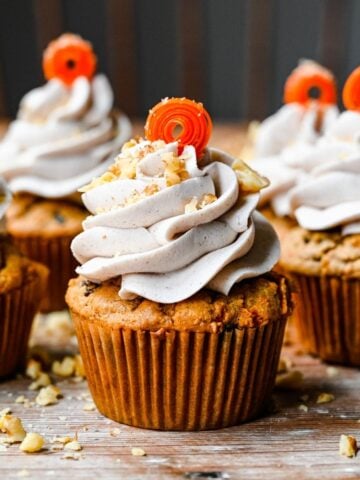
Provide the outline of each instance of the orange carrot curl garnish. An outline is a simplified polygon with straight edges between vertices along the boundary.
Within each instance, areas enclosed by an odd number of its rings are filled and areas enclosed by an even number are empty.
[[[357,67],[349,76],[346,81],[342,93],[344,106],[349,110],[360,111],[360,67]]]
[[[195,147],[197,155],[201,156],[209,140],[212,130],[212,122],[209,114],[205,109],[202,104],[185,98],[172,98],[170,99],[164,99],[150,110],[145,127],[145,134],[147,139],[151,141],[159,140],[163,140],[167,143],[178,141],[180,154],[184,146],[191,145]],[[179,134],[176,133],[176,129],[180,130]]]
[[[316,102],[321,105],[335,104],[337,100],[336,82],[334,77],[331,72],[315,62],[309,61],[305,61],[295,68],[286,81],[284,88],[284,103],[298,103],[305,106],[312,102]],[[312,97],[312,93],[317,93],[316,98]]]
[[[43,70],[46,79],[58,78],[63,81],[66,85],[71,85],[76,78],[80,76],[84,76],[91,79],[95,71],[97,60],[90,43],[84,40],[80,36],[73,34],[67,33],[62,35],[57,39],[49,43],[43,55]]]

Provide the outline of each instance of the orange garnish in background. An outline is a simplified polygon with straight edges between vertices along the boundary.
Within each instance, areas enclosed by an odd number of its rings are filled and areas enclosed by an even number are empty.
[[[202,104],[185,98],[173,98],[162,100],[150,110],[145,126],[145,134],[147,139],[151,141],[160,140],[170,143],[176,140],[179,144],[179,152],[181,153],[185,145],[194,145],[197,155],[201,156],[209,140],[212,130],[212,122],[209,114],[205,109]],[[179,134],[175,133],[178,128],[180,130]]]
[[[357,67],[349,76],[346,81],[342,93],[344,106],[349,110],[360,111],[360,67]]]
[[[84,76],[91,79],[95,71],[97,60],[90,43],[84,40],[80,36],[73,34],[67,33],[62,35],[57,39],[49,43],[43,55],[43,70],[46,79],[58,78],[63,81],[66,85],[71,85],[76,78],[80,76]]]
[[[297,103],[305,105],[314,101],[322,105],[335,104],[337,100],[336,84],[335,79],[330,71],[313,61],[304,61],[296,68],[293,71],[285,82],[284,91],[284,103]],[[316,99],[311,96],[311,90],[315,90],[318,95]]]

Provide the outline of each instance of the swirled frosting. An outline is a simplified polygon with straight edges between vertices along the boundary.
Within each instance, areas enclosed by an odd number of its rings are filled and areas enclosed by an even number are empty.
[[[82,198],[85,205],[92,214],[83,222],[84,231],[72,241],[72,252],[80,264],[76,272],[96,283],[122,276],[119,294],[122,299],[130,299],[138,295],[164,304],[185,300],[205,286],[227,295],[234,284],[246,278],[257,276],[270,270],[279,258],[279,243],[272,226],[255,210],[260,194],[243,192],[257,175],[247,169],[237,173],[232,167],[233,158],[215,148],[207,150],[204,159],[198,164],[194,147],[188,145],[179,157],[177,142],[171,143],[142,141],[125,147],[108,172],[85,188]]]
[[[26,192],[49,198],[57,198],[71,195],[82,185],[106,170],[123,144],[131,136],[131,126],[127,116],[113,111],[113,93],[107,78],[102,74],[98,74],[91,81],[84,77],[78,77],[69,88],[58,79],[52,79],[43,86],[35,89],[26,94],[21,101],[17,119],[10,124],[8,131],[0,145],[0,174],[4,176],[13,192]]]
[[[271,185],[263,191],[262,203],[269,201],[277,216],[294,215],[301,227],[311,230],[324,230],[341,226],[343,234],[360,233],[360,113],[347,111],[340,115],[335,122],[331,124],[321,139],[314,145],[288,148],[279,155],[254,161],[251,165],[270,179]]]
[[[256,137],[254,153],[254,158],[260,158],[279,154],[287,147],[293,145],[309,145],[314,144],[335,121],[339,113],[337,107],[332,105],[323,109],[321,113],[321,118],[319,122],[319,109],[315,103],[305,106],[295,103],[291,103],[283,106],[274,114],[263,121],[259,127]]]

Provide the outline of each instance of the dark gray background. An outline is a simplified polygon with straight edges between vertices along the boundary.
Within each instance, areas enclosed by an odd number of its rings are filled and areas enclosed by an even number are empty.
[[[44,83],[41,67],[41,54],[48,41],[64,31],[79,33],[92,42],[99,59],[99,70],[108,74],[115,90],[117,104],[133,116],[144,116],[149,108],[165,96],[187,96],[203,101],[213,117],[220,119],[238,119],[261,118],[270,113],[281,104],[283,82],[300,57],[306,57],[318,60],[333,70],[337,76],[340,89],[351,70],[360,63],[360,0],[0,0],[0,115],[15,116],[20,98],[30,89]]]

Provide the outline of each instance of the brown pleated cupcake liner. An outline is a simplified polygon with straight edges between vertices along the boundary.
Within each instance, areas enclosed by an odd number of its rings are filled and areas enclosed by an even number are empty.
[[[71,252],[70,247],[73,237],[52,238],[32,237],[27,238],[13,237],[13,242],[24,255],[47,266],[50,272],[46,294],[40,310],[45,313],[51,311],[62,310],[67,308],[64,297],[69,280],[74,276],[77,263]]]
[[[327,276],[310,276],[292,273],[291,277],[296,287],[295,308],[293,316],[300,342],[307,351],[318,356],[325,361],[354,366],[360,366],[360,279],[355,279]]]
[[[25,366],[28,343],[32,323],[39,306],[40,297],[43,290],[39,277],[35,277],[23,285],[6,293],[0,294],[0,379],[11,375]]]
[[[259,416],[266,406],[273,388],[283,338],[286,319],[281,318],[257,328],[235,329],[219,333],[176,331],[163,331],[155,332],[134,330],[112,326],[100,322],[91,322],[79,314],[72,312],[90,390],[100,413],[118,422],[138,427],[163,430],[209,430],[236,425]]]

